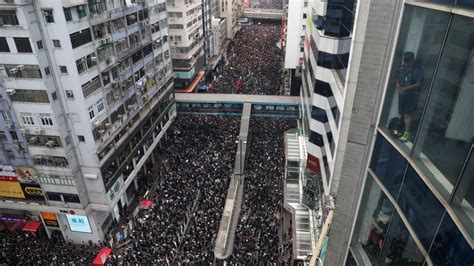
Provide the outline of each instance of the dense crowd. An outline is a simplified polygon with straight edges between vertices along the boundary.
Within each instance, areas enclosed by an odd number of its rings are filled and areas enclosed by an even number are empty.
[[[239,128],[239,118],[215,116],[187,115],[178,116],[169,132],[169,138],[164,144],[164,154],[167,158],[161,158],[164,177],[162,186],[148,197],[154,202],[153,207],[140,213],[135,226],[130,236],[130,244],[112,255],[111,262],[115,264],[127,263],[136,264],[160,264],[169,263],[173,261],[194,263],[209,262],[213,260],[213,246],[223,208],[228,184],[235,154],[234,143],[237,137]],[[186,221],[190,221],[191,226],[189,232],[185,234]],[[193,206],[197,201],[197,210],[193,210]],[[199,191],[202,195],[196,201]],[[195,218],[191,220],[194,212]]]
[[[210,91],[218,93],[237,93],[267,95],[281,95],[281,91],[283,71],[282,72],[283,55],[283,51],[276,46],[280,38],[281,28],[276,24],[256,24],[254,25],[242,26],[228,48],[227,59],[224,65],[217,66],[216,73],[216,80],[210,84]]]
[[[85,265],[90,264],[99,251],[99,246],[91,242],[86,244],[78,245],[73,245],[65,242],[58,231],[53,231],[59,234],[53,234],[51,239],[48,239],[44,231],[38,231],[36,236],[19,230],[10,231],[6,229],[0,233],[0,265],[69,265],[73,264],[80,265]]]
[[[281,212],[283,197],[284,157],[283,139],[285,131],[296,126],[295,121],[291,120],[254,117],[251,121],[250,127],[251,145],[245,177],[244,197],[240,221],[237,228],[233,254],[229,259],[233,264],[252,265],[261,264],[280,263],[279,243]]]

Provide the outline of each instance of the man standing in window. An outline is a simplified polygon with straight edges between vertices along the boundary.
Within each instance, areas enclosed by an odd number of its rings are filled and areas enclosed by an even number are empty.
[[[413,52],[405,52],[403,55],[403,64],[398,71],[398,77],[396,82],[396,86],[399,93],[399,114],[404,125],[403,134],[399,133],[399,139],[403,142],[409,141],[409,133],[411,129],[412,116],[416,109],[419,93],[419,89],[424,78],[423,70],[419,67],[414,65],[415,60],[415,56]]]

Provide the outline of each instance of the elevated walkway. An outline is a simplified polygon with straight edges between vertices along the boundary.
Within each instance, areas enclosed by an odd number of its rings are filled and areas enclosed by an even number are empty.
[[[232,173],[223,213],[220,223],[219,230],[217,234],[214,252],[215,257],[219,259],[225,259],[232,254],[235,236],[235,233],[239,219],[243,196],[244,181],[246,161],[248,146],[248,135],[251,112],[251,104],[246,102],[243,106],[239,138],[237,142],[237,150],[233,173]]]
[[[279,9],[268,9],[250,8],[246,8],[243,12],[243,17],[245,17],[253,19],[260,19],[277,20],[281,20],[283,16],[283,10]]]
[[[300,97],[280,96],[254,95],[238,94],[222,94],[200,93],[176,93],[175,96],[177,109],[178,113],[191,114],[202,114],[233,115],[240,116],[242,112],[244,103],[251,103],[252,115],[259,116],[266,116],[299,119]]]

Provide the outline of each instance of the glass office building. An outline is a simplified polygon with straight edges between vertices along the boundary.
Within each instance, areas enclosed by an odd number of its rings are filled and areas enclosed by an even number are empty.
[[[433,1],[407,1],[404,6],[396,44],[391,60],[391,66],[375,141],[350,245],[347,265],[352,265],[356,262],[360,265],[474,265],[474,144],[474,1],[462,0],[437,0]]]

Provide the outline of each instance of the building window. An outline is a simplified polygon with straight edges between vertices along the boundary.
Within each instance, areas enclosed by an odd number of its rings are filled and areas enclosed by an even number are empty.
[[[447,200],[458,180],[472,146],[474,135],[474,109],[472,105],[474,97],[473,83],[474,71],[474,48],[473,44],[474,36],[474,19],[454,14],[450,27],[435,76],[434,76],[423,118],[419,127],[419,131],[414,149],[414,157],[424,172]]]
[[[89,28],[86,28],[86,29],[70,34],[70,38],[72,46],[72,48],[76,48],[78,47],[86,44],[92,42],[92,36]]]
[[[370,167],[375,174],[382,182],[389,191],[392,196],[396,198],[400,189],[403,178],[408,164],[404,157],[391,145],[383,136],[379,134],[376,140],[370,165]]]
[[[54,21],[53,10],[51,9],[45,9],[44,11],[43,9],[43,14],[47,23],[54,23]]]
[[[68,73],[67,68],[66,66],[59,66],[60,72],[63,74],[67,74]]]
[[[49,116],[41,116],[40,119],[42,125],[49,126],[53,126],[53,121],[51,117]]]
[[[50,192],[46,192],[46,196],[48,200],[53,201],[62,201],[61,196],[59,193]]]
[[[31,114],[27,114],[29,115],[21,115],[22,120],[23,124],[29,125],[33,125],[35,124],[34,121],[33,116],[32,118]]]
[[[10,52],[10,51],[7,41],[5,37],[0,37],[0,52]]]
[[[16,13],[16,11],[8,10],[0,10],[0,24],[5,25],[19,25],[18,19]]]
[[[474,265],[474,253],[462,234],[454,223],[450,216],[446,214],[436,236],[429,254],[434,265]]]
[[[15,89],[15,93],[14,94],[10,96],[11,100],[15,102],[28,102],[45,103],[49,103],[49,101],[47,93],[45,90],[33,90]]]
[[[80,5],[82,6],[78,6],[77,9],[77,13],[79,18],[81,18],[87,16],[87,12],[86,7],[85,5]]]
[[[56,39],[53,39],[53,46],[56,48],[61,48],[61,45],[60,40]]]
[[[45,67],[44,70],[44,71],[46,75],[50,75],[51,74],[50,69],[49,67]]]
[[[14,131],[10,131],[10,134],[13,140],[18,140],[18,136],[16,132]]]
[[[311,130],[309,136],[309,141],[317,146],[321,147],[324,146],[324,143],[322,135]]]
[[[90,106],[88,109],[89,115],[91,120],[92,119],[96,116],[95,115],[94,111],[93,106]]]
[[[373,179],[371,176],[368,176],[365,186],[355,226],[351,246],[354,254],[359,261],[365,261],[361,258],[368,258],[372,265],[378,265],[377,260],[382,250],[383,245],[387,232],[391,218],[395,209],[392,203]]]
[[[90,54],[77,60],[76,61],[76,66],[79,74],[83,73],[84,71],[97,65],[97,58],[94,53],[92,53]]]
[[[70,8],[63,8],[63,11],[65,16],[65,20],[68,21],[72,21],[72,13]]]
[[[470,157],[467,163],[455,192],[452,201],[452,205],[454,210],[459,218],[470,234],[472,239],[474,236],[474,197],[472,192],[474,191],[474,147],[471,151]]]
[[[409,167],[397,200],[398,204],[405,215],[409,223],[413,228],[416,234],[426,249],[428,250],[443,216],[444,212],[444,208],[432,192],[412,167]]]
[[[85,137],[82,135],[78,135],[78,140],[81,142],[85,142]]]
[[[76,203],[80,203],[80,199],[79,199],[78,195],[70,194],[62,194],[63,197],[65,202]]]
[[[101,98],[97,101],[96,106],[97,104],[97,110],[99,114],[101,112],[105,109],[104,105],[103,98]]]
[[[43,43],[40,39],[38,42],[37,40],[37,44],[38,50],[40,50],[44,48]]]
[[[32,48],[28,38],[23,38],[15,37],[14,40],[16,46],[19,53],[32,53]]]
[[[400,34],[392,66],[392,72],[389,78],[384,107],[381,119],[381,126],[386,127],[391,134],[405,143],[411,143],[408,145],[400,145],[408,152],[413,142],[413,136],[419,124],[423,107],[421,106],[426,99],[429,88],[430,81],[433,77],[436,65],[436,59],[438,58],[446,31],[450,15],[448,12],[442,12],[430,9],[418,8],[411,6],[407,6],[400,29]],[[415,32],[412,31],[415,29],[420,29]],[[418,47],[416,50],[412,47]]]

